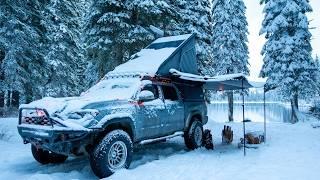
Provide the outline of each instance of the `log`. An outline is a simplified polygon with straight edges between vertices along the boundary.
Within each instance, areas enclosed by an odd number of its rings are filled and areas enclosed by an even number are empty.
[[[262,144],[260,143],[264,142],[264,137],[263,132],[249,132],[245,134],[245,135],[246,144]]]
[[[213,142],[213,138],[210,130],[206,129],[204,132],[203,137],[203,146],[208,150],[213,150],[214,148]]]
[[[233,132],[230,126],[228,126],[224,125],[224,129],[222,131],[222,143],[225,144],[231,144],[233,140]]]

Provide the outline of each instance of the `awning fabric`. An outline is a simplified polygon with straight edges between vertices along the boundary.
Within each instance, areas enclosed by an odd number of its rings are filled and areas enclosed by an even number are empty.
[[[259,81],[255,81],[249,80],[250,78],[243,74],[233,74],[218,76],[211,77],[207,76],[201,76],[193,74],[181,72],[175,69],[170,69],[170,72],[172,75],[184,80],[196,82],[202,82],[203,84],[203,88],[209,90],[215,90],[219,91],[228,90],[237,90],[253,88],[263,88],[265,84],[265,80],[263,79],[256,79]]]

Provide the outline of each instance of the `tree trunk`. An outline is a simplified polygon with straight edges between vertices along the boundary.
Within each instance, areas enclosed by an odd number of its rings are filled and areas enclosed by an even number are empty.
[[[9,96],[9,91],[5,90],[4,93],[4,109],[7,109],[8,108]]]
[[[229,122],[233,122],[234,121],[233,116],[233,91],[231,91],[227,93],[228,99],[228,118]]]
[[[13,94],[12,90],[10,90],[9,99],[9,106],[11,109],[12,105],[12,99],[13,101],[12,97],[13,99]]]
[[[100,62],[98,69],[98,80],[99,80],[105,76],[105,65],[101,63]]]
[[[29,84],[25,84],[24,87],[25,103],[29,103],[33,101],[33,93],[32,86]]]
[[[298,106],[298,94],[294,94],[291,100],[291,122],[293,123],[297,123],[299,121],[298,116],[299,109]]]

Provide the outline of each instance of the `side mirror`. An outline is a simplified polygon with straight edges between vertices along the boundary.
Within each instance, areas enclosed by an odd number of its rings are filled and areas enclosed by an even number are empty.
[[[141,101],[150,101],[155,99],[155,98],[154,94],[150,91],[146,90],[144,90],[140,92],[138,96],[138,100]]]

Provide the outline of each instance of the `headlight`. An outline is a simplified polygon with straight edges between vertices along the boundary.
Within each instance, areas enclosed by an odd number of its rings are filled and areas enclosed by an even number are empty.
[[[84,110],[80,110],[75,112],[70,113],[68,116],[69,119],[81,119],[89,116],[96,117],[99,113],[99,111],[94,109],[82,109]]]
[[[36,115],[37,113],[38,117],[42,117],[46,116],[46,114],[43,110],[39,109],[36,109]]]
[[[22,109],[21,111],[21,115],[20,120],[21,118],[21,123],[24,124],[39,125],[50,126],[52,125],[49,119],[49,118],[44,110],[40,109],[35,109],[32,108],[28,109]]]

